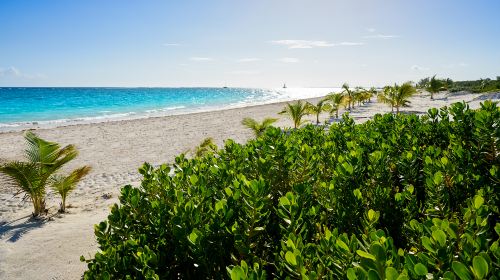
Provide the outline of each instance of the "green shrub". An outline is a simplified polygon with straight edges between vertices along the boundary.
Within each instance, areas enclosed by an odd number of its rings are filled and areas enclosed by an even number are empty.
[[[345,115],[342,122],[331,125],[328,130],[310,125],[300,129],[284,130],[270,127],[263,135],[243,145],[227,140],[223,149],[192,159],[179,155],[172,166],[164,165],[156,168],[146,163],[140,170],[144,178],[139,188],[128,186],[122,188],[119,205],[114,205],[108,218],[94,228],[100,251],[91,259],[81,259],[89,264],[84,279],[205,279],[209,278],[254,279],[276,278],[301,279],[473,279],[499,279],[499,239],[500,229],[498,204],[500,133],[500,110],[493,102],[485,102],[479,110],[471,110],[463,103],[453,104],[450,108],[431,109],[426,116],[388,114],[375,116],[373,120],[359,125]]]

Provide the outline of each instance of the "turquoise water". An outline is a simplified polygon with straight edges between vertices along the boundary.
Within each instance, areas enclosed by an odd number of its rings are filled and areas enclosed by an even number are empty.
[[[184,113],[233,107],[241,107],[249,105],[266,103],[295,98],[294,93],[298,97],[304,98],[321,95],[325,91],[315,90],[313,94],[305,89],[291,94],[291,90],[250,89],[240,88],[0,88],[0,128],[22,126],[28,124],[33,124],[79,122],[89,122],[110,119],[134,118]]]

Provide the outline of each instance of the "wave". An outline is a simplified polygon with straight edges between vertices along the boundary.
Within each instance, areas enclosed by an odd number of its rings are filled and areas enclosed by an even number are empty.
[[[301,99],[305,99],[321,97],[331,92],[341,90],[338,88],[289,88],[285,89],[279,88],[274,89],[248,89],[247,95],[242,100],[230,100],[216,104],[207,105],[205,102],[201,103],[186,105],[177,105],[154,109],[135,109],[135,111],[125,112],[115,112],[107,110],[96,111],[98,115],[72,117],[49,120],[42,120],[24,121],[5,123],[0,122],[0,131],[20,130],[24,129],[44,127],[55,127],[75,124],[92,123],[121,120],[135,119],[194,113],[220,110],[267,104],[279,102],[283,102]]]

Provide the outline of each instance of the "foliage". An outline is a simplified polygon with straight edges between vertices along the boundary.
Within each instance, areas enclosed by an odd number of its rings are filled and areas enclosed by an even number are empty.
[[[278,114],[283,114],[288,116],[293,122],[294,124],[294,128],[297,128],[306,122],[303,119],[303,117],[310,114],[309,110],[309,106],[305,103],[300,100],[294,103],[288,103],[283,110]]]
[[[417,88],[421,89],[425,89],[431,93],[431,97],[433,97],[433,94],[443,90],[447,90],[451,92],[465,91],[475,93],[491,92],[500,91],[500,76],[497,76],[496,79],[490,79],[490,78],[468,81],[454,81],[448,78],[446,79],[438,79],[434,76],[421,79],[417,84]]]
[[[431,109],[426,116],[388,114],[375,116],[373,120],[358,124],[344,114],[343,121],[331,125],[329,130],[309,125],[299,129],[283,130],[271,127],[261,136],[242,145],[228,139],[223,149],[190,160],[180,155],[172,166],[162,165],[155,169],[147,163],[139,170],[144,177],[140,187],[124,186],[121,191],[120,204],[114,205],[107,220],[94,227],[100,250],[90,259],[81,258],[89,264],[84,279],[221,279],[447,279],[498,279],[500,271],[498,188],[500,181],[500,111],[495,103],[486,101],[479,110],[470,110],[464,102],[439,109]]]
[[[61,195],[62,201],[60,207],[60,212],[65,212],[66,208],[66,199],[68,194],[74,190],[83,177],[87,175],[91,170],[90,166],[85,166],[74,170],[66,176],[60,174],[56,174],[52,176],[50,185],[52,189]]]
[[[489,92],[500,91],[500,76],[497,76],[495,80],[489,78],[472,81],[453,81],[449,87],[448,87],[451,92],[464,91],[469,91],[475,93]]]
[[[354,103],[355,101],[354,96],[356,92],[354,91],[356,90],[351,89],[347,83],[344,83],[342,86],[342,92],[341,92],[344,96],[345,101],[348,105],[348,110],[351,110],[351,103],[353,108],[354,107]]]
[[[247,127],[253,131],[256,137],[260,136],[269,127],[278,120],[274,118],[266,118],[261,122],[260,123],[254,119],[250,118],[247,117],[242,120],[242,124]]]
[[[325,97],[325,98],[329,103],[331,108],[330,110],[330,114],[333,114],[335,111],[335,116],[338,120],[339,117],[338,114],[341,106],[343,106],[347,103],[347,99],[345,98],[343,94],[339,93],[330,93],[330,94]]]
[[[10,182],[19,190],[16,194],[24,193],[26,198],[30,199],[34,208],[33,216],[37,216],[45,212],[45,204],[46,188],[54,183],[56,178],[60,180],[66,178],[56,174],[64,165],[75,158],[79,154],[74,145],[70,145],[62,147],[57,143],[44,140],[32,132],[28,131],[24,137],[28,147],[24,152],[25,162],[18,161],[10,162],[0,166],[0,172],[5,174],[10,178]],[[62,199],[65,201],[67,191]],[[83,167],[85,170],[90,167]],[[73,178],[68,181],[74,181]],[[73,184],[70,188],[74,188]]]
[[[391,105],[391,112],[395,106],[396,112],[399,113],[400,107],[407,107],[410,102],[409,99],[416,93],[416,89],[412,85],[411,83],[405,83],[401,85],[396,84],[393,86],[386,86],[383,91],[379,94],[378,99],[381,103],[385,103]]]
[[[200,157],[209,153],[212,153],[217,152],[218,148],[214,141],[214,139],[210,137],[206,137],[200,144],[200,145],[195,148],[194,155],[196,157]]]
[[[331,107],[329,103],[328,103],[326,99],[324,99],[317,102],[316,105],[307,102],[308,110],[310,114],[314,114],[316,117],[316,124],[319,124],[319,115],[324,112],[330,111]]]
[[[441,80],[436,78],[436,75],[435,75],[431,78],[430,78],[429,82],[425,88],[430,94],[431,92],[431,99],[433,99],[434,95],[435,94],[441,91],[446,90],[446,84],[445,82]]]

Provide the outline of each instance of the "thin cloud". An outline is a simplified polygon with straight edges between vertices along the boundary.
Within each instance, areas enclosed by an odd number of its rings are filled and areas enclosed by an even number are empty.
[[[191,57],[190,60],[193,61],[202,62],[206,62],[213,61],[214,59],[210,57]]]
[[[280,59],[278,60],[284,63],[298,63],[300,60],[296,58],[286,57]]]
[[[425,71],[430,70],[429,68],[420,66],[418,65],[412,65],[411,68],[412,70],[419,71]]]
[[[45,78],[45,75],[41,74],[28,74],[24,73],[17,68],[12,66],[5,68],[0,68],[0,77],[11,78],[31,79],[38,79]]]
[[[365,43],[357,42],[347,42],[333,43],[326,41],[320,40],[316,41],[306,40],[275,40],[270,42],[275,45],[280,45],[288,47],[290,49],[303,49],[320,48],[325,47],[346,46],[355,46],[362,45]]]
[[[374,28],[367,28],[366,30],[371,33],[373,33],[377,30]]]
[[[376,39],[386,39],[399,38],[399,36],[395,35],[376,34],[372,35],[368,35],[363,37],[363,38]]]
[[[259,61],[262,59],[258,58],[240,58],[242,59],[238,59],[236,62],[242,63],[253,62]]]
[[[364,43],[360,42],[342,42],[334,45],[337,46],[357,46],[364,45]]]
[[[278,45],[282,45],[286,46],[291,49],[306,49],[317,47],[329,47],[334,46],[334,44],[324,41],[320,41],[300,40],[275,40],[270,42],[273,44]]]
[[[181,44],[179,43],[165,43],[161,45],[167,47],[176,46],[181,46]]]
[[[262,72],[255,70],[236,70],[228,73],[231,73],[229,74],[240,75],[258,75]]]
[[[11,67],[5,68],[0,68],[0,77],[8,77],[6,76],[15,77],[21,77],[22,75],[20,71],[16,68],[12,66]]]

